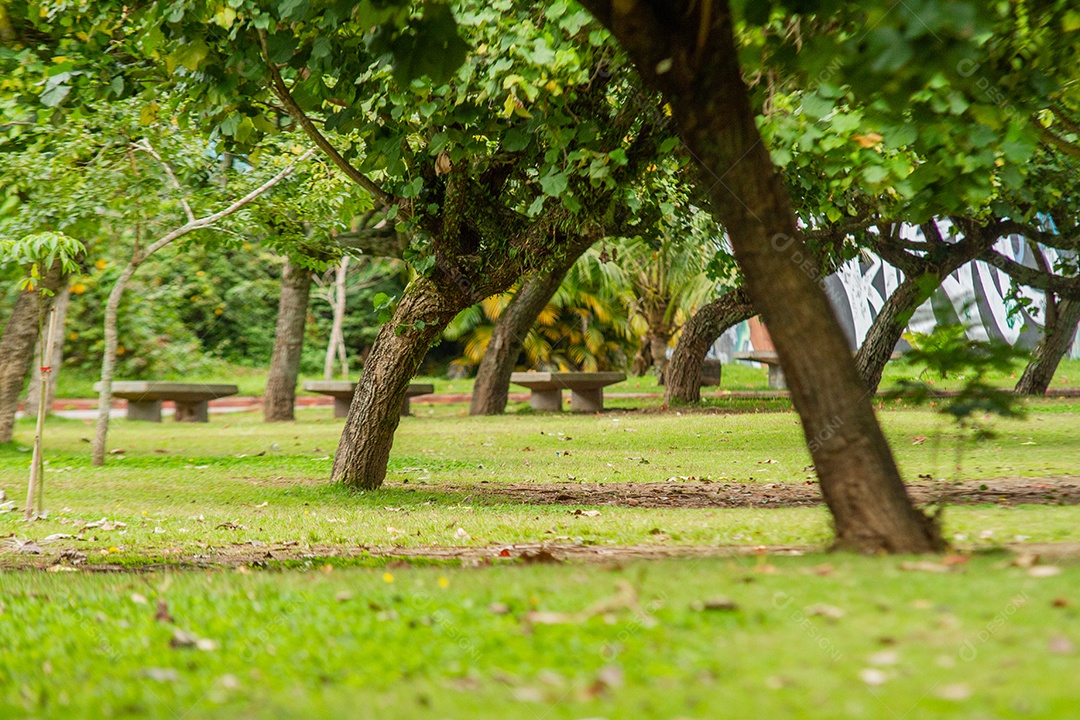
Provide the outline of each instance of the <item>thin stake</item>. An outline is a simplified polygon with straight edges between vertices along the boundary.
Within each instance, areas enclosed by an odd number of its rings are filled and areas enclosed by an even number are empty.
[[[47,387],[51,373],[51,366],[45,363],[50,363],[53,353],[56,310],[52,306],[50,313],[47,348],[42,347],[41,362],[39,378],[39,396],[37,420],[30,476],[25,513],[25,517],[27,521],[34,519],[34,500],[37,495],[37,514],[41,514],[43,510],[43,460],[42,443],[43,429],[46,412],[46,401],[47,394],[42,390]],[[39,341],[44,346],[43,339],[40,335],[40,321],[39,323]]]

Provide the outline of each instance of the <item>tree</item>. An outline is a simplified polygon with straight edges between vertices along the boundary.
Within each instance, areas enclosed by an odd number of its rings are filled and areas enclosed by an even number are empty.
[[[682,329],[665,377],[664,403],[670,405],[693,404],[701,400],[702,369],[708,351],[716,341],[728,328],[753,317],[756,313],[744,288],[739,286],[724,293],[719,297],[698,309]]]
[[[117,327],[120,302],[127,284],[138,269],[146,260],[157,252],[190,233],[209,228],[245,207],[291,175],[297,165],[305,161],[314,153],[314,149],[309,149],[260,185],[218,211],[197,216],[184,194],[183,190],[168,163],[156,156],[169,179],[170,183],[180,194],[179,201],[184,210],[186,221],[170,230],[143,249],[136,244],[133,255],[111,289],[106,306],[104,322],[104,347],[98,403],[98,414],[92,446],[92,464],[99,466],[104,463],[112,397],[112,387],[119,341]],[[149,144],[144,144],[148,152],[155,153]]]
[[[27,414],[37,416],[39,405],[43,403],[47,413],[51,411],[52,403],[55,397],[59,372],[63,358],[63,344],[65,336],[65,323],[71,294],[69,282],[63,282],[51,304],[56,316],[52,337],[46,339],[46,343],[38,342],[36,347],[29,388],[27,392],[26,409]],[[53,355],[45,362],[41,362],[46,350],[43,344],[51,344],[54,348]],[[43,389],[41,366],[50,366],[51,371]]]
[[[57,285],[76,269],[76,260],[85,253],[85,247],[78,241],[60,234],[48,232],[28,236],[17,242],[4,242],[0,247],[3,257],[25,268],[27,275],[19,285],[25,294],[38,296],[33,308],[38,311],[36,337],[43,347],[42,357],[52,357],[56,314],[50,310],[48,325],[44,321],[47,304],[56,291]],[[44,491],[43,464],[43,434],[46,406],[38,405],[36,426],[24,518],[29,521],[42,514]],[[27,343],[24,328],[16,326],[10,336],[11,322],[0,342],[0,359],[5,361],[3,365],[21,373],[15,393],[16,397],[26,375],[27,367],[21,356],[32,354],[33,340]],[[42,365],[40,369],[44,383],[48,383],[51,372],[49,365]],[[9,375],[0,389],[7,393],[13,384]]]
[[[273,354],[263,398],[263,413],[265,422],[295,421],[295,402],[296,386],[299,375],[305,325],[312,281],[312,272],[286,258],[282,273],[278,314]]]
[[[662,7],[641,2],[615,3],[587,0],[583,3],[606,25],[633,59],[645,81],[661,90],[672,106],[681,137],[714,185],[709,195],[719,221],[726,229],[754,305],[762,314],[777,347],[826,500],[836,523],[836,546],[864,551],[921,552],[939,549],[944,544],[932,522],[912,505],[853,363],[846,342],[821,287],[816,265],[810,262],[786,189],[761,141],[739,63],[732,13],[726,3],[673,2]]]

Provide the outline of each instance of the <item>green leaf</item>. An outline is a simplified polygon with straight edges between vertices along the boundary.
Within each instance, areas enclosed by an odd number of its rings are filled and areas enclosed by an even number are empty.
[[[547,176],[543,177],[539,181],[546,196],[557,197],[567,190],[568,180],[565,173],[552,169]]]

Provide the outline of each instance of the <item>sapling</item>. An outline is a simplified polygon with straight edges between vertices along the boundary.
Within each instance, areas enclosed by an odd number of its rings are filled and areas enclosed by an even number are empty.
[[[41,282],[43,275],[58,263],[64,276],[77,270],[77,259],[85,253],[85,248],[81,242],[60,233],[44,232],[26,236],[22,240],[0,244],[1,256],[5,262],[13,262],[26,269],[26,275],[20,283],[20,291],[39,293],[38,343],[42,348],[41,382],[47,387],[52,369],[47,364],[53,356],[56,314],[53,308],[49,307],[48,347],[46,348],[44,328],[46,300],[54,293]],[[44,422],[47,412],[46,403],[39,402],[32,458],[25,510],[25,518],[28,522],[43,514],[43,440]],[[35,512],[35,497],[38,508]]]

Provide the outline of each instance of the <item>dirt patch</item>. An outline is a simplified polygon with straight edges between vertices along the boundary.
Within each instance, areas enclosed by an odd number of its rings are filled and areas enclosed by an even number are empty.
[[[697,481],[669,481],[664,482],[606,483],[547,482],[541,483],[487,483],[425,486],[425,491],[465,494],[476,500],[516,504],[631,507],[638,508],[772,508],[820,506],[823,501],[816,481],[801,483],[740,483]],[[1080,476],[1067,476],[1054,478],[1003,478],[955,483],[936,483],[924,482],[909,484],[909,492],[917,504],[930,504],[942,500],[951,505],[995,504],[1009,506],[1025,504],[1080,505]]]

